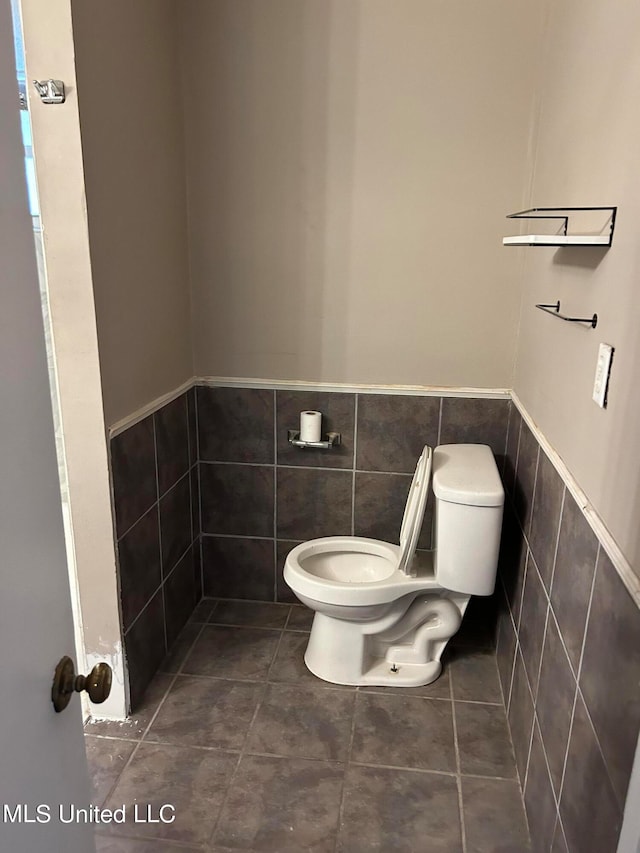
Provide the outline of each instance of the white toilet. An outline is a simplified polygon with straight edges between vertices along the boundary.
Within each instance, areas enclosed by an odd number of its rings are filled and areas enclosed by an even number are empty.
[[[494,591],[504,499],[504,491],[491,449],[486,445],[462,444],[424,448],[411,484],[401,528],[399,545],[361,537],[341,536],[320,538],[297,545],[287,556],[283,577],[300,601],[316,611],[304,660],[309,670],[323,680],[337,684],[409,687],[428,684],[438,677],[442,668],[440,660],[447,641],[457,632],[471,595],[489,596]],[[432,461],[435,508],[432,551],[415,554],[429,490]]]

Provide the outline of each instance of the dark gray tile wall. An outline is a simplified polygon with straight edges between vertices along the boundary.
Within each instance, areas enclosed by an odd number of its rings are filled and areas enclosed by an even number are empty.
[[[302,540],[331,535],[361,535],[397,542],[404,506],[415,465],[424,445],[467,442],[489,443],[501,464],[505,454],[510,402],[504,399],[445,397],[201,387],[197,388],[204,594],[208,596],[284,602],[296,600],[281,577],[287,553]],[[325,451],[293,448],[287,441],[287,430],[298,428],[300,412],[309,408],[323,412],[323,430],[341,432],[342,444],[337,450]],[[491,634],[487,621],[496,617],[491,603],[478,602],[470,609],[465,630],[473,633],[475,627]],[[430,549],[433,505],[429,500],[419,548]]]
[[[534,851],[553,851],[615,853],[640,723],[640,612],[586,519],[529,427],[514,408],[510,417],[504,473],[508,496],[500,562],[501,593],[497,646],[498,666],[531,833]]]
[[[122,612],[133,708],[155,672],[202,596],[270,602],[295,602],[281,575],[289,549],[307,538],[345,533],[396,541],[413,467],[424,444],[488,442],[498,459],[507,493],[499,572],[499,593],[491,599],[472,599],[458,640],[490,647],[496,619],[498,668],[518,770],[525,797],[534,851],[615,851],[640,721],[640,613],[575,501],[518,411],[507,400],[197,387],[111,440],[111,454]],[[300,410],[312,408],[324,412],[324,428],[342,432],[343,446],[336,452],[297,450],[286,442],[287,429],[297,427]],[[419,547],[430,548],[432,507],[429,503]],[[481,775],[482,745],[468,751],[480,764],[473,772]],[[230,645],[233,652],[236,628],[220,628]]]
[[[140,704],[144,691],[202,595],[198,469],[197,465],[195,391],[191,390],[113,438],[110,447],[122,622],[129,678],[130,700],[133,711]]]

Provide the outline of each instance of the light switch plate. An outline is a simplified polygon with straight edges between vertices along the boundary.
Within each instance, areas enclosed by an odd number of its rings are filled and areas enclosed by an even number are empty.
[[[602,408],[606,408],[608,387],[614,348],[610,345],[601,342],[599,348],[592,399]]]

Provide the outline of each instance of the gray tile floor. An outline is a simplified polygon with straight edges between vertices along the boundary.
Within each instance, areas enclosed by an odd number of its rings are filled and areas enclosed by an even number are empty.
[[[318,680],[307,671],[302,660],[312,614],[303,607],[277,604],[203,600],[148,692],[144,707],[127,723],[87,723],[86,740],[96,805],[111,809],[126,806],[127,822],[101,827],[96,836],[98,853],[167,853],[178,850],[337,853],[388,851],[466,853],[524,853],[531,849],[493,652],[460,646],[450,649],[443,675],[430,686],[410,689],[337,687]],[[143,819],[150,805],[154,818],[165,802],[175,807],[174,823],[134,823],[134,803]]]

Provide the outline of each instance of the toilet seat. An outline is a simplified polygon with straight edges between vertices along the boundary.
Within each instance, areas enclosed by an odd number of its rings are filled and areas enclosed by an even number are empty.
[[[400,547],[380,540],[349,536],[318,538],[297,546],[287,556],[283,578],[295,591],[298,596],[331,605],[364,606],[388,603],[416,590],[439,590],[440,586],[435,581],[431,556],[426,554],[415,577],[409,576],[398,570]],[[350,575],[354,580],[346,580]]]
[[[425,446],[416,466],[407,499],[400,534],[400,546],[370,538],[350,536],[327,537],[311,540],[295,547],[286,559],[284,579],[298,594],[327,604],[348,605],[352,602],[359,605],[380,604],[393,601],[415,590],[440,589],[433,578],[433,567],[430,559],[424,559],[419,572],[414,570],[414,559],[425,511],[431,469],[432,449]]]
[[[432,465],[432,451],[430,447],[425,446],[418,460],[409,491],[402,522],[399,540],[400,541],[399,570],[407,575],[411,573],[425,512]]]

